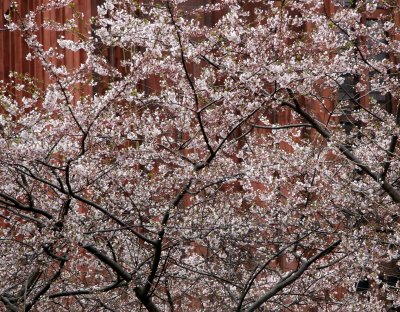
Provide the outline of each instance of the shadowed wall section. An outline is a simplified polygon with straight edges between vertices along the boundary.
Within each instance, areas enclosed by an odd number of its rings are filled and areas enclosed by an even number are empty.
[[[8,86],[8,91],[15,93],[17,99],[21,99],[23,95],[20,90],[13,88],[24,75],[34,77],[37,86],[46,86],[51,80],[38,60],[30,61],[25,56],[32,52],[28,48],[21,33],[17,31],[10,32],[5,26],[7,22],[6,15],[13,21],[18,21],[22,18],[29,12],[35,10],[38,6],[48,2],[43,0],[17,1],[17,7],[13,8],[10,0],[3,0],[0,5],[0,80],[7,84],[11,82],[10,76],[9,72],[16,72],[19,74],[11,85]],[[57,47],[57,40],[61,35],[68,39],[72,40],[76,39],[80,36],[87,36],[90,32],[89,18],[93,15],[97,1],[93,0],[85,1],[74,0],[67,8],[52,10],[38,13],[36,19],[39,24],[56,22],[57,23],[62,23],[67,21],[75,15],[80,14],[79,23],[75,29],[71,32],[60,31],[60,32],[46,30],[44,27],[40,27],[36,33],[39,42],[43,44],[44,50]],[[85,59],[85,54],[81,51],[74,52],[68,51],[64,51],[64,58],[60,59],[52,59],[52,62],[58,66],[65,65],[67,69],[77,68]]]

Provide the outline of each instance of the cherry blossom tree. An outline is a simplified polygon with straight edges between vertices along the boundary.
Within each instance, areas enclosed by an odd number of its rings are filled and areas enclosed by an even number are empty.
[[[16,2],[10,10],[6,31],[21,33],[30,49],[26,59],[40,64],[51,80],[44,87],[33,77],[18,78],[21,73],[11,73],[12,82],[2,84],[0,126],[0,223],[0,300],[5,311],[344,311],[391,310],[400,304],[397,294],[399,244],[400,162],[398,147],[400,111],[397,101],[400,95],[397,56],[400,50],[397,2],[358,1],[333,5],[321,0],[293,1],[223,0],[195,6],[184,0],[155,1],[105,0],[97,9],[97,16],[87,17],[76,11],[73,19],[60,23],[49,20],[39,22],[38,16],[52,10],[75,10],[71,0],[53,0],[22,16]],[[66,51],[84,53],[86,60],[71,69],[61,64]],[[36,33],[42,28],[57,35],[57,46],[46,48]],[[116,51],[123,56],[116,63],[107,51]],[[65,33],[74,33],[74,40],[66,39]],[[207,16],[215,16],[213,22],[205,22]],[[85,19],[86,27],[77,26]]]

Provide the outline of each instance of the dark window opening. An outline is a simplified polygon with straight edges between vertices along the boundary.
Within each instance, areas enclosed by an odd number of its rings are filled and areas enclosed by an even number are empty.
[[[370,283],[368,279],[364,278],[366,279],[361,280],[356,283],[356,292],[364,292],[368,291],[370,287]]]

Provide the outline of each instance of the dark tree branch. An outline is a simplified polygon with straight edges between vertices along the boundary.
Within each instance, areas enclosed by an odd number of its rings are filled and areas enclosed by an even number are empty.
[[[129,226],[129,225],[122,221],[107,210],[101,206],[93,202],[78,195],[74,194],[70,194],[71,196],[72,197],[100,211],[118,224],[124,227],[130,231],[139,238],[148,243],[152,245],[156,245],[156,241],[153,240],[148,238],[142,234],[138,232],[133,228]]]
[[[158,239],[157,243],[154,248],[154,252],[153,261],[151,267],[151,271],[146,281],[144,286],[136,287],[135,291],[139,299],[149,298],[149,293],[154,281],[159,265],[161,259],[162,249],[162,243],[165,231],[165,227],[168,221],[169,217],[169,211],[166,211],[163,217],[162,224],[162,228],[158,234]]]
[[[42,296],[48,291],[52,284],[52,283],[58,279],[65,264],[68,259],[67,255],[66,254],[60,262],[59,268],[56,273],[53,274],[53,275],[45,284],[34,297],[30,303],[25,307],[25,311],[30,311],[30,310],[36,303],[40,298]]]
[[[16,306],[6,297],[8,296],[2,295],[0,297],[1,300],[9,311],[12,312],[20,312],[20,311],[17,306]]]
[[[239,288],[242,286],[230,280],[223,277],[218,276],[212,273],[198,270],[181,264],[179,261],[174,260],[174,265],[175,265],[185,270],[204,276],[210,277],[222,283],[231,285],[235,287]]]
[[[388,157],[390,157],[391,158],[395,150],[398,139],[397,135],[393,135],[395,136],[392,136],[390,144],[388,151]],[[386,179],[387,174],[389,170],[390,164],[391,163],[389,159],[388,161],[385,162],[383,166],[383,171],[381,175],[381,179],[384,180]]]
[[[276,259],[279,256],[286,250],[292,246],[297,244],[302,240],[311,234],[312,233],[307,233],[292,243],[282,248],[277,252],[270,257],[261,267],[255,269],[252,275],[250,275],[248,281],[247,281],[240,297],[238,305],[236,309],[237,312],[241,310],[244,300],[246,296],[250,290],[255,280],[260,273],[265,270],[272,260]]]
[[[341,240],[338,240],[331,245],[301,264],[299,268],[295,271],[291,272],[288,276],[280,280],[273,288],[263,295],[252,304],[245,312],[250,312],[254,311],[262,306],[262,305],[279,292],[294,282],[315,262],[326,255],[332,252],[341,242]]]
[[[182,191],[177,195],[173,202],[173,206],[176,207],[177,207],[182,200],[185,194],[189,192],[190,187],[192,183],[192,180],[189,180],[187,184],[183,187]],[[165,222],[164,227],[166,224]]]
[[[152,245],[154,245],[156,241],[151,240],[140,233],[136,231],[111,213],[103,207],[85,198],[76,194],[76,193],[72,192],[72,188],[69,182],[69,171],[70,169],[68,165],[66,168],[66,180],[70,186],[67,185],[68,191],[60,187],[51,182],[39,177],[26,167],[21,165],[16,165],[18,171],[22,172],[30,177],[47,185],[53,188],[59,192],[63,194],[67,195],[84,203],[100,211],[118,224],[126,228],[139,238]]]
[[[150,272],[148,276],[144,285],[135,287],[135,292],[137,297],[147,309],[151,312],[158,312],[159,310],[157,306],[152,302],[151,298],[154,291],[150,293],[152,287],[160,264],[162,251],[163,250],[162,245],[166,227],[170,217],[168,209],[164,214],[161,224],[162,227],[158,234],[158,239],[154,247],[154,254]],[[184,196],[189,190],[193,180],[189,180],[176,197],[173,202],[173,206],[177,207],[182,200]]]
[[[169,305],[170,309],[171,312],[174,312],[175,310],[174,306],[174,302],[170,291],[169,288],[168,282],[169,281],[165,280],[165,286],[164,286],[166,293],[167,297],[167,301]]]
[[[38,219],[30,216],[19,213],[18,211],[11,208],[7,205],[0,205],[0,208],[4,209],[11,212],[15,215],[21,218],[32,222],[37,223],[38,227],[41,228],[45,227],[45,224]],[[4,202],[0,200],[0,203],[4,203]]]
[[[6,201],[1,201],[3,204],[11,206],[19,210],[35,213],[45,216],[48,219],[53,219],[53,216],[49,213],[41,209],[35,208],[32,206],[28,206],[21,204],[18,200],[13,197],[3,193],[0,193],[0,197],[4,199]]]
[[[149,312],[160,312],[160,311],[156,305],[154,303],[150,297],[143,297],[141,291],[140,293],[140,288],[136,287],[135,290],[136,295],[141,302]]]
[[[373,172],[371,168],[363,163],[362,160],[357,157],[343,144],[338,144],[337,146],[340,152],[356,165],[364,172],[367,174],[380,184],[382,189],[392,198],[395,203],[400,203],[400,191],[396,190],[391,184],[385,180],[381,181],[381,175],[377,173]],[[284,101],[282,104],[291,108],[300,115],[312,125],[314,129],[321,134],[324,138],[328,140],[331,138],[331,134],[329,130],[321,123],[309,114],[304,110],[303,110],[291,91],[289,93],[294,103],[286,102]]]
[[[304,127],[314,127],[310,124],[293,124],[277,126],[268,126],[252,124],[251,126],[255,128],[266,129],[276,130],[285,129],[293,128]]]
[[[72,109],[67,93],[65,88],[62,84],[60,80],[56,74],[56,80],[62,92],[67,105],[67,107],[74,121],[79,129],[82,133],[81,146],[81,150],[77,158],[81,157],[85,153],[86,147],[86,140],[88,136],[89,132],[89,130],[85,131],[82,126],[79,122]]]
[[[29,276],[25,284],[25,285],[22,286],[20,290],[17,294],[16,296],[19,297],[21,297],[25,295],[30,293],[37,282],[42,273],[39,269],[35,269]]]
[[[83,246],[82,247],[112,269],[117,275],[122,277],[125,281],[130,282],[132,279],[132,275],[129,273],[121,266],[115,261],[109,257],[104,253],[92,245],[88,244]]]
[[[59,216],[57,221],[54,225],[54,229],[57,231],[61,231],[64,226],[65,217],[66,217],[69,211],[71,202],[71,198],[69,196],[64,202],[60,211]]]
[[[189,70],[187,66],[187,62],[184,53],[182,40],[180,32],[181,31],[175,21],[173,12],[169,1],[167,1],[167,8],[169,12],[172,23],[176,31],[179,47],[180,49],[181,61],[184,71],[187,80],[192,91],[196,107],[196,117],[204,140],[211,157],[215,153],[213,149],[210,144],[208,136],[205,130],[204,125],[201,114],[201,110],[199,110],[199,101],[196,89],[193,81],[189,74]]]
[[[122,221],[107,210],[101,206],[95,203],[76,194],[72,189],[69,176],[70,176],[70,164],[67,164],[66,169],[66,183],[68,191],[68,195],[72,196],[71,197],[80,201],[100,211],[104,214],[106,215],[120,225],[127,228],[129,230],[135,235],[146,242],[152,245],[156,245],[156,241],[150,239],[138,232],[132,228],[129,227],[126,223]]]
[[[236,123],[228,132],[217,147],[216,148],[213,154],[210,154],[206,161],[198,163],[195,167],[195,171],[196,169],[197,171],[202,169],[212,161],[216,156],[219,151],[224,145],[228,139],[232,136],[234,132],[238,129],[246,122],[257,113],[266,102],[265,100],[259,107],[255,109]]]
[[[61,256],[56,255],[53,251],[53,246],[50,244],[44,244],[42,247],[46,254],[52,258],[61,262],[64,262],[68,260],[68,256],[67,255]]]
[[[101,288],[91,289],[82,289],[66,291],[55,293],[49,295],[49,298],[54,298],[72,296],[81,295],[92,294],[102,292],[106,292],[114,289],[119,287],[126,286],[128,282],[124,281],[118,280],[111,283],[111,284]]]

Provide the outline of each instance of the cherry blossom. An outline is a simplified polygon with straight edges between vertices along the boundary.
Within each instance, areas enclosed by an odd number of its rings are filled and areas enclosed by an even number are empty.
[[[8,18],[7,31],[21,33],[29,49],[25,59],[41,66],[51,81],[44,86],[33,77],[20,78],[21,73],[12,73],[9,83],[2,82],[0,99],[0,226],[0,302],[6,311],[252,311],[387,311],[400,305],[397,294],[399,249],[400,158],[398,144],[400,119],[398,70],[399,32],[394,17],[399,9],[387,3],[364,1],[333,5],[333,12],[323,0],[293,1],[223,0],[202,5],[182,0],[147,1],[105,0],[92,18],[76,12],[72,20],[39,22],[42,15],[53,10],[74,10],[73,1],[49,1],[23,16],[15,4]],[[84,60],[72,67],[62,63],[65,53],[84,53]],[[36,32],[43,28],[57,38],[52,47],[45,46]],[[379,18],[369,21],[368,16],[382,11]],[[14,88],[24,96],[16,96]]]

